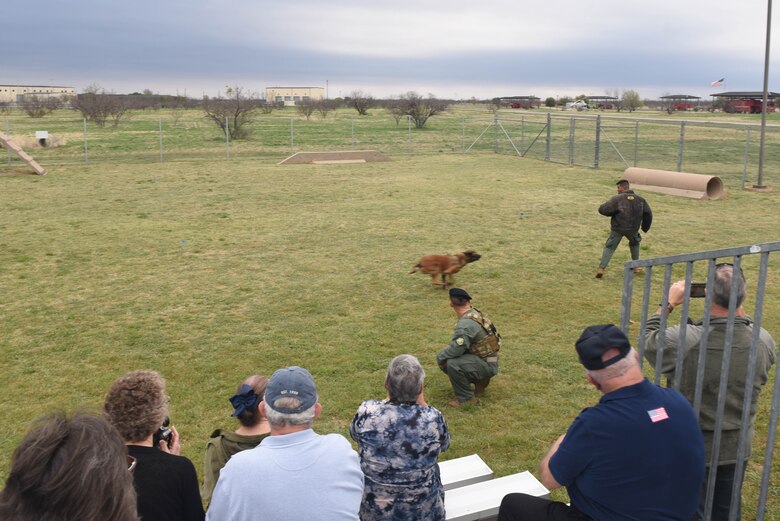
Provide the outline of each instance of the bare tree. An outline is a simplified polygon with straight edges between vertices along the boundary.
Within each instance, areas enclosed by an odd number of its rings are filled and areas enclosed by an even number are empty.
[[[315,106],[314,102],[310,99],[302,100],[296,105],[297,112],[302,116],[306,117],[307,121],[310,120],[311,116],[315,110]]]
[[[238,139],[248,136],[247,124],[253,121],[259,102],[256,94],[245,90],[241,86],[228,87],[226,89],[224,98],[220,95],[214,98],[204,97],[202,101],[202,107],[206,118],[213,122],[233,139]]]
[[[176,95],[172,100],[169,107],[170,112],[170,116],[173,126],[178,126],[178,124],[187,109],[187,100],[185,96],[182,96],[177,93]]]
[[[368,114],[368,110],[374,106],[375,106],[375,101],[372,95],[368,93],[365,93],[361,90],[355,90],[350,95],[350,103],[353,108],[355,108],[359,115],[363,116]]]
[[[501,99],[497,97],[491,99],[488,104],[488,111],[492,113],[493,114],[495,114],[500,110],[501,106]]]
[[[20,105],[23,111],[31,118],[42,118],[46,115],[62,107],[64,102],[61,98],[54,96],[39,96],[35,94],[31,95],[25,95],[20,102]]]
[[[320,118],[324,120],[327,117],[328,113],[335,109],[335,104],[332,100],[326,99],[318,99],[314,103],[315,108],[319,114]]]
[[[640,96],[636,91],[632,90],[627,90],[622,93],[621,99],[621,106],[630,112],[634,111],[642,106],[642,102]]]
[[[122,96],[111,94],[106,94],[107,98],[106,103],[108,114],[112,121],[112,126],[117,127],[121,119],[129,119],[130,113],[130,106],[126,99]]]
[[[409,116],[414,122],[416,128],[423,128],[429,118],[447,109],[447,101],[436,99],[431,93],[425,98],[413,91],[400,95],[399,99],[404,109],[404,113]]]
[[[273,103],[270,103],[264,100],[259,100],[259,107],[260,111],[264,114],[271,114],[276,107]]]
[[[400,120],[406,115],[405,107],[401,100],[394,99],[390,99],[385,101],[384,105],[385,109],[389,112],[394,119],[397,126],[400,124]]]
[[[71,109],[81,112],[84,118],[93,122],[100,127],[104,126],[111,113],[111,106],[110,95],[103,89],[96,84],[91,84],[80,94],[71,100]]]

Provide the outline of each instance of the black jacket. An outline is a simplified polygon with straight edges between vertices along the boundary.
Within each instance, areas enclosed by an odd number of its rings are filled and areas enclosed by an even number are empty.
[[[641,228],[643,232],[649,231],[652,223],[652,212],[648,203],[641,196],[637,195],[631,190],[627,190],[614,196],[599,207],[599,213],[605,216],[611,217],[611,230],[621,233],[636,233]]]

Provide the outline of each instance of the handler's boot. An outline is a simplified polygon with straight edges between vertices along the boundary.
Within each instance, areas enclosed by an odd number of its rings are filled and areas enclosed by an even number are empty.
[[[490,378],[486,378],[475,383],[475,394],[476,396],[480,396],[484,395],[486,387],[488,386],[490,382]]]
[[[458,401],[456,398],[456,400],[452,400],[448,402],[448,405],[452,407],[458,408],[465,404],[473,405],[479,403],[479,401],[476,397],[472,397],[467,400],[463,402]]]
[[[595,275],[595,278],[599,279],[602,278],[605,272],[605,268],[601,267],[599,267]]]

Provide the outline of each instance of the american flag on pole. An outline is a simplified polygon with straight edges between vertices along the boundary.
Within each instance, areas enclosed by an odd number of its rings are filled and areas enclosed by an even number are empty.
[[[711,82],[711,86],[716,87],[722,86],[722,85],[725,80],[725,76],[724,78]]]
[[[668,419],[669,417],[664,407],[660,407],[660,408],[652,410],[647,411],[650,418],[653,423],[654,423]]]

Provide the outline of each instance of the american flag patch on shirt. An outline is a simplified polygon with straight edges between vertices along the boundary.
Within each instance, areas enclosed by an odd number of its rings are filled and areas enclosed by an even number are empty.
[[[665,420],[669,418],[669,417],[664,407],[660,407],[660,408],[652,410],[647,411],[650,418],[653,423]]]

